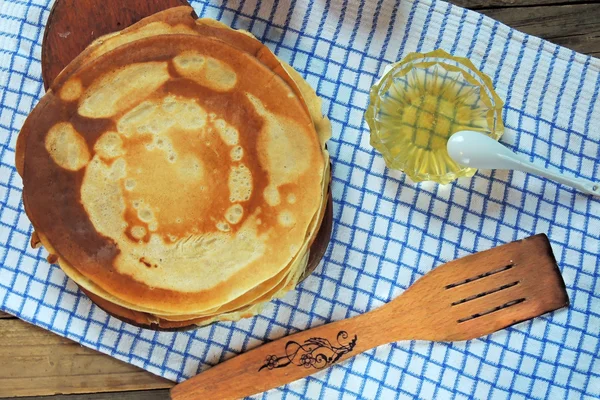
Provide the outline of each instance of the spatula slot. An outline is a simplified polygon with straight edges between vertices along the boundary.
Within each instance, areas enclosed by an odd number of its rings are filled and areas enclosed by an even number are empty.
[[[465,303],[469,301],[473,300],[492,294],[509,288],[517,285],[521,281],[516,281],[511,283],[503,285],[497,288],[490,290],[474,295],[465,298],[454,302],[450,305],[454,306]]]
[[[463,318],[460,319],[456,322],[461,323],[480,317],[496,312],[521,303],[525,301],[527,299],[523,298],[518,298],[520,299],[513,300],[508,302],[504,304],[483,312],[474,314],[470,316]]]
[[[471,282],[502,272],[510,269],[514,267],[514,266],[513,262],[503,267],[495,269],[496,270],[489,271],[479,275],[445,286],[445,289],[451,289]]]

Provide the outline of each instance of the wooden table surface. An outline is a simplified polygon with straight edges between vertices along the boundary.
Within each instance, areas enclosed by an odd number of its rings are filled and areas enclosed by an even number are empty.
[[[42,396],[54,395],[51,399],[58,400],[151,400],[168,398],[168,390],[174,383],[137,368],[21,321],[7,314],[0,313],[0,398],[21,397],[25,399],[38,399]],[[451,0],[455,4],[476,10],[517,29],[567,47],[582,53],[600,57],[600,2],[588,0]]]

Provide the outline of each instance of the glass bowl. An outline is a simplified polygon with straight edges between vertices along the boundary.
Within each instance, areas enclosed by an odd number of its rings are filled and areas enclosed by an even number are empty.
[[[447,141],[452,134],[461,130],[477,131],[498,140],[504,132],[502,113],[503,102],[494,90],[491,79],[480,71],[466,58],[455,57],[440,49],[425,54],[411,53],[401,61],[388,66],[384,75],[370,90],[370,102],[364,116],[371,130],[370,144],[382,154],[388,168],[404,171],[414,182],[429,181],[446,184],[460,177],[472,177],[477,169],[460,166],[449,157],[446,148]]]

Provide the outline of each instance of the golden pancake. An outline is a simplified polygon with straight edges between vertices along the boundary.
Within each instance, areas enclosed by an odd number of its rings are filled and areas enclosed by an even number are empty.
[[[231,312],[214,315],[198,316],[187,319],[170,316],[166,317],[159,316],[149,313],[133,310],[111,302],[82,287],[82,291],[96,304],[107,312],[114,316],[138,326],[147,327],[153,327],[167,330],[174,329],[185,328],[192,325],[203,326],[219,321],[236,321],[242,318],[248,318],[254,316],[259,313],[267,301],[256,304],[245,306]],[[283,297],[273,295],[264,297],[270,300],[275,297]],[[308,257],[304,260],[306,263]]]
[[[194,315],[184,315],[173,318],[169,318],[165,315],[156,315],[162,318],[181,321],[236,310],[245,305],[254,305],[258,303],[268,301],[274,297],[279,297],[294,287],[302,271],[304,271],[306,263],[292,268],[287,280],[282,281],[283,273],[279,273],[276,278],[272,278],[265,282],[231,302],[216,309],[208,310],[202,313]],[[136,305],[128,304],[112,296],[101,289],[80,274],[72,267],[62,259],[58,258],[58,263],[68,276],[76,282],[88,292],[92,292],[108,301],[126,308],[147,313],[153,313],[157,310],[150,310],[142,308]],[[320,107],[315,108],[314,104],[320,101],[312,89],[309,85],[303,85],[304,97],[312,100],[308,103],[312,105],[311,110],[317,114],[313,116],[315,120],[323,120],[324,118],[320,116]],[[55,253],[55,251],[48,242],[44,236],[40,233],[40,239],[50,253]],[[272,282],[280,282],[276,289],[272,289]],[[320,213],[315,220],[319,222],[322,220],[322,213]],[[328,162],[325,176],[329,178]],[[312,243],[312,236],[306,244]],[[323,122],[319,125],[322,131]],[[322,181],[328,183],[328,179]],[[294,269],[298,272],[293,273]],[[328,198],[325,195],[323,199]],[[266,294],[260,295],[266,291]],[[324,189],[327,190],[326,184]]]
[[[321,140],[323,144],[330,135],[330,126],[328,120],[320,114],[320,100],[309,85],[300,77],[298,73],[285,63],[277,64],[277,60],[267,48],[246,32],[243,34],[215,21],[207,20],[197,20],[196,25],[196,32],[200,26],[203,30],[202,34],[216,36],[251,54],[260,54],[263,63],[269,65],[271,69],[277,70],[279,75],[294,88],[296,93],[302,92],[303,98],[311,100],[306,102]],[[129,36],[129,40],[134,40],[154,34],[161,33],[177,33],[190,31],[186,27],[194,24],[187,6],[165,11],[145,19],[124,31],[101,38],[87,48],[78,59],[90,58],[90,52],[96,57],[100,54],[125,43],[125,36]],[[285,281],[280,279],[284,275],[281,271],[275,278],[271,278],[233,301],[215,309],[208,310],[198,315],[177,315],[177,320],[183,320],[187,318],[211,315],[230,311],[253,299],[248,305],[253,305],[279,295],[277,289],[268,289],[264,295],[258,296],[260,292],[272,287],[271,281],[280,281],[278,286],[283,294],[295,286],[300,273],[293,273],[295,268],[291,262],[289,276]],[[59,259],[59,263],[71,278],[84,287],[101,292],[100,288],[84,278],[64,260]],[[76,97],[78,89],[75,84],[75,90],[68,85],[61,92],[62,96],[67,99],[75,93]],[[74,65],[80,66],[82,62],[72,62],[60,76],[65,77],[65,71],[75,71]],[[110,300],[116,300],[123,306],[132,307],[104,292],[99,294]],[[307,233],[307,243],[312,243],[314,236]],[[320,224],[323,214],[321,211],[316,220]],[[322,182],[325,191],[328,183],[328,179]],[[300,272],[304,269],[304,264],[300,264]],[[171,29],[162,22],[169,22]],[[248,36],[253,38],[254,43],[248,40]],[[294,82],[291,77],[295,78],[299,85]],[[328,158],[325,152],[327,166],[328,168]],[[138,25],[145,28],[137,30]],[[133,306],[138,309],[142,307]],[[324,176],[329,177],[328,173]]]
[[[324,161],[320,144],[304,105],[285,82],[253,57],[219,40],[188,35],[159,35],[122,45],[77,69],[63,82],[57,82],[32,113],[24,127],[26,142],[22,169],[29,214],[37,230],[44,233],[61,258],[107,292],[124,301],[168,313],[183,314],[216,308],[233,300],[286,269],[303,245],[314,217],[321,207]]]
[[[290,267],[291,272],[286,280],[280,283],[277,290],[272,289],[273,282],[279,282],[284,274],[278,274],[277,279],[272,278],[265,282],[231,302],[216,309],[208,310],[200,314],[177,316],[178,320],[184,320],[209,315],[214,315],[219,311],[223,312],[237,309],[246,304],[246,302],[251,305],[270,300],[271,297],[283,294],[294,287],[300,274],[295,274],[297,279],[293,279],[295,268],[300,268],[299,272],[304,270],[306,264],[302,264],[298,267]],[[145,309],[136,305],[128,304],[102,290],[80,274],[71,266],[59,257],[58,262],[67,275],[85,289],[92,292],[108,301],[133,310],[149,313],[154,313],[158,310],[151,310]],[[309,85],[305,83],[302,87],[304,98],[311,100],[308,103],[313,114],[311,115],[314,121],[321,121],[317,126],[320,128],[320,137],[328,137],[330,130],[330,125],[322,123],[328,120],[320,115],[320,100]],[[319,225],[313,226],[314,231],[310,233],[307,243],[309,246],[312,242],[322,219],[325,208],[323,207],[312,223],[319,223]],[[54,253],[45,237],[41,234],[41,239],[48,251]],[[323,187],[326,192],[329,179],[323,180]],[[327,161],[325,177],[329,177],[328,163]],[[285,65],[286,69],[293,71],[290,66]],[[268,295],[259,295],[266,291]],[[322,196],[325,201],[327,196]],[[164,314],[160,316],[167,318]],[[301,79],[298,74],[297,79]],[[314,104],[318,104],[317,108]]]

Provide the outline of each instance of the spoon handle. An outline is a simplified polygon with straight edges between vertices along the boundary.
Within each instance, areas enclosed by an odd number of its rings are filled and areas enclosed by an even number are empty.
[[[519,155],[514,154],[517,156],[513,158],[514,164],[513,169],[545,177],[560,183],[577,189],[585,193],[593,195],[600,196],[600,183],[593,182],[582,178],[573,177],[569,177],[560,173],[547,168],[542,167],[530,161]]]
[[[515,153],[490,137],[480,132],[465,130],[454,133],[448,141],[447,146],[448,153],[453,160],[459,164],[475,168],[490,169],[511,169],[539,175],[577,189],[587,194],[600,196],[600,182],[593,182],[582,178],[568,177],[553,169],[549,169],[532,162],[523,156]]]

